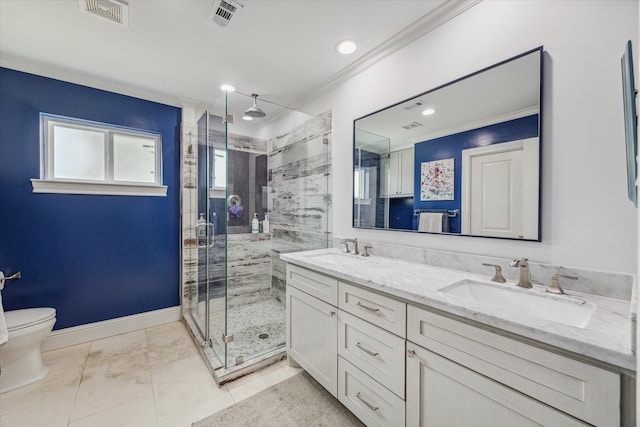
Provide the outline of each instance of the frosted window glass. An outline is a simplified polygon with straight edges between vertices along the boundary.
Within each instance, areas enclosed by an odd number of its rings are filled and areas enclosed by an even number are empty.
[[[139,182],[152,183],[156,183],[156,140],[154,139],[131,135],[113,134],[113,151],[114,159],[113,172],[115,181]]]
[[[102,132],[59,126],[54,126],[53,130],[54,144],[54,178],[86,180],[105,180],[105,134]]]
[[[213,186],[216,188],[225,188],[227,180],[226,179],[227,172],[226,169],[226,152],[223,150],[219,150],[215,149],[214,152],[214,181]]]

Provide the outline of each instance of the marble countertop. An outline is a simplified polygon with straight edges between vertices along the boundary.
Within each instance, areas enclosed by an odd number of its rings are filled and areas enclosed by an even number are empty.
[[[517,288],[513,282],[498,284],[491,282],[489,277],[476,274],[378,256],[363,257],[343,254],[337,249],[322,249],[281,255],[282,260],[403,299],[409,302],[437,309],[493,327],[631,371],[636,371],[636,358],[632,351],[631,301],[606,297],[568,290],[566,295],[555,296],[545,292],[545,286],[536,285],[531,289]],[[508,307],[491,307],[484,304],[476,304],[470,300],[439,291],[466,278],[496,286],[513,286],[509,290],[526,293],[533,293],[545,298],[568,299],[579,303],[580,299],[596,306],[585,328],[569,326],[539,317],[524,315]]]

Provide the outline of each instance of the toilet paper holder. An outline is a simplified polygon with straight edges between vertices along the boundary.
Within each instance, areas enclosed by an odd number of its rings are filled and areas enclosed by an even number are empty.
[[[1,270],[0,273],[0,289],[1,291],[4,287],[6,279],[7,280],[21,279],[21,272],[19,271],[7,277],[6,278],[4,274]]]

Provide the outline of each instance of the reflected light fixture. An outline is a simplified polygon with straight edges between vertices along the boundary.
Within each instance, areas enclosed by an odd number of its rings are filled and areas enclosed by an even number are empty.
[[[340,53],[344,55],[348,55],[354,53],[357,49],[357,45],[354,41],[350,40],[343,40],[339,42],[338,42],[336,46],[336,50]]]
[[[427,116],[433,115],[436,111],[434,108],[429,107],[422,111],[422,115]]]
[[[252,121],[253,119],[253,117],[247,115],[243,115],[242,118],[243,120],[248,121]]]
[[[225,92],[235,92],[235,87],[229,84],[224,84],[220,86],[220,89]]]

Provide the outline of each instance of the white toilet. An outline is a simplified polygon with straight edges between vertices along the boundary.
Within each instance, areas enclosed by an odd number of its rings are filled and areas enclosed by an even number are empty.
[[[43,341],[51,332],[56,321],[56,311],[52,308],[32,308],[8,311],[4,312],[8,333],[8,341],[0,346],[0,393],[6,392],[37,381],[45,377],[48,371],[41,358],[41,345]]]

